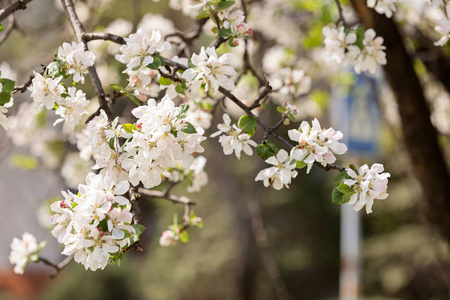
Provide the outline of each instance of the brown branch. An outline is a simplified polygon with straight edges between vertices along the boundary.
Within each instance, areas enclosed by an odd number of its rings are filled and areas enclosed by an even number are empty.
[[[341,21],[343,25],[343,26],[347,28],[348,26],[343,15],[343,10],[342,6],[340,2],[340,0],[335,0],[335,2],[337,6],[339,14],[340,17],[336,23],[337,26]]]
[[[21,0],[16,2],[1,10],[0,11],[0,22],[1,22],[7,18],[10,15],[19,10],[24,10],[27,8],[27,4],[33,0]]]
[[[108,40],[118,44],[126,44],[126,42],[124,38],[120,36],[108,33],[85,33],[83,36],[85,41],[88,42],[94,40]]]
[[[138,193],[139,193],[144,196],[146,196],[150,198],[156,198],[165,199],[170,201],[174,203],[180,204],[191,205],[195,205],[196,203],[191,201],[190,199],[184,196],[177,196],[166,193],[166,191],[162,191],[150,190],[140,187],[138,189]]]
[[[251,110],[261,106],[261,101],[265,99],[269,94],[273,92],[273,90],[269,83],[268,78],[265,74],[265,79],[264,88],[261,92],[259,96],[257,98],[249,108]]]
[[[83,44],[86,51],[89,51],[87,43],[85,39],[86,32],[76,13],[73,2],[72,0],[61,0],[63,6],[73,30],[79,42]],[[112,119],[112,113],[104,92],[102,85],[94,65],[89,68],[89,74],[97,96],[101,109],[103,109],[107,115],[109,119]]]
[[[73,255],[69,255],[71,256],[66,257],[63,261],[58,264],[56,264],[44,258],[40,257],[39,258],[37,262],[42,262],[47,265],[51,267],[55,270],[55,273],[51,274],[50,277],[50,278],[54,278],[55,277],[72,261],[73,257]]]
[[[132,205],[133,220],[133,224],[139,224],[142,215],[141,214],[141,210],[138,201],[141,196],[137,191],[137,189],[133,187],[131,187],[129,191],[130,199],[130,201]]]

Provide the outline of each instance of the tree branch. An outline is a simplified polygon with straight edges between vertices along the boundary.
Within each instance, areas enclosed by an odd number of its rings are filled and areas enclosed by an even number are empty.
[[[33,0],[20,0],[10,5],[4,9],[0,10],[0,22],[1,22],[9,16],[18,10],[24,10],[27,8],[27,4]]]
[[[56,264],[44,258],[40,257],[39,258],[37,262],[42,262],[47,265],[51,267],[55,270],[55,273],[51,274],[50,277],[50,278],[54,278],[55,277],[72,261],[73,257],[73,255],[69,255],[71,256],[66,257],[63,261],[58,264]]]
[[[195,205],[196,203],[191,201],[190,199],[184,196],[177,196],[166,193],[166,191],[162,191],[150,190],[140,187],[138,189],[138,193],[145,196],[152,198],[156,198],[165,199],[170,201],[174,203],[180,204],[191,205]]]
[[[89,51],[88,46],[85,37],[86,32],[76,13],[73,2],[72,0],[61,0],[62,4],[64,8],[70,23],[74,31],[79,42],[84,44],[85,51]],[[94,65],[89,68],[89,74],[97,96],[101,110],[102,108],[108,116],[108,118],[112,119],[112,113],[108,103],[100,80]]]

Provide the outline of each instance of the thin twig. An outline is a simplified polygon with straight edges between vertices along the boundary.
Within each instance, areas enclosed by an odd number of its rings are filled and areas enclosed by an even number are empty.
[[[191,205],[195,205],[195,202],[193,202],[188,198],[184,196],[177,196],[169,194],[168,194],[164,191],[149,190],[141,187],[138,188],[138,193],[144,196],[146,196],[152,198],[156,198],[165,199],[170,201],[174,203]]]
[[[86,51],[88,51],[88,47],[87,42],[85,38],[86,32],[76,13],[73,2],[72,0],[61,0],[62,3],[71,25],[79,42],[83,44]],[[100,80],[94,65],[89,68],[89,74],[97,96],[99,103],[100,107],[104,110],[108,117],[108,118],[112,119],[112,113],[107,100]]]
[[[340,2],[340,0],[335,0],[336,4],[338,8],[340,18],[339,19],[337,22],[338,25],[341,21],[343,23],[344,27],[348,27],[344,17],[343,14],[343,10],[342,6]]]
[[[51,267],[55,270],[55,273],[51,274],[49,278],[53,278],[57,276],[72,260],[74,255],[69,255],[71,256],[66,257],[63,261],[58,264],[56,264],[44,258],[40,257],[39,256],[38,262],[42,262],[47,265]]]
[[[24,10],[28,7],[26,5],[33,0],[20,0],[10,5],[4,9],[0,10],[0,22],[1,22],[9,16],[18,10]]]

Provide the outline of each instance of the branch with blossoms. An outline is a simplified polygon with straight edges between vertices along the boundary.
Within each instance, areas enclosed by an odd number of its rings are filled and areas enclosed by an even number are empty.
[[[348,147],[340,141],[344,134],[331,128],[322,128],[317,118],[310,123],[303,121],[298,128],[289,129],[287,138],[278,133],[279,129],[296,121],[297,108],[288,102],[277,108],[280,118],[272,127],[256,114],[256,110],[271,93],[282,92],[296,96],[304,93],[303,82],[309,83],[304,72],[287,68],[278,74],[280,85],[274,89],[271,77],[259,78],[249,61],[247,41],[253,34],[242,10],[236,9],[234,1],[215,0],[198,4],[191,13],[199,20],[191,35],[177,34],[187,45],[197,38],[207,19],[214,23],[214,47],[201,47],[200,51],[189,57],[165,57],[172,47],[159,30],[153,30],[150,36],[142,27],[127,38],[108,33],[87,33],[78,17],[72,0],[61,0],[78,42],[63,43],[52,61],[41,74],[35,71],[29,82],[15,88],[13,80],[1,79],[0,110],[11,102],[11,94],[29,88],[35,106],[53,111],[60,117],[54,124],[63,122],[63,132],[75,136],[78,149],[94,160],[96,173],[90,172],[77,188],[78,193],[62,192],[63,199],[51,204],[53,229],[52,234],[64,247],[63,253],[93,272],[120,261],[128,250],[143,250],[139,242],[145,227],[140,224],[141,214],[139,203],[141,197],[160,198],[185,206],[181,222],[175,214],[173,224],[161,235],[160,244],[166,246],[188,241],[187,227],[202,226],[202,220],[191,210],[194,203],[188,197],[171,195],[171,188],[180,181],[188,182],[187,192],[196,192],[208,183],[204,168],[207,159],[196,155],[205,151],[201,143],[206,140],[205,131],[210,126],[215,96],[221,94],[239,107],[245,113],[235,123],[227,113],[210,138],[217,137],[225,155],[235,155],[239,160],[242,153],[251,156],[255,151],[269,166],[255,175],[255,181],[262,181],[263,185],[277,190],[288,188],[300,169],[306,168],[307,175],[315,164],[327,171],[338,170],[331,199],[336,204],[351,203],[356,211],[366,207],[366,212],[371,213],[374,200],[385,199],[389,175],[380,164],[357,168],[351,165],[347,168],[335,164],[338,155],[344,155]],[[323,29],[325,47],[331,59],[339,63],[351,63],[357,72],[375,72],[380,64],[386,64],[383,41],[373,30],[360,27],[352,29],[331,25]],[[95,40],[111,41],[121,45],[115,59],[125,65],[123,73],[128,76],[128,85],[111,84],[107,87],[113,91],[113,96],[108,99],[96,71],[95,56],[88,48],[88,42]],[[259,95],[248,105],[231,92],[248,70],[256,77],[261,88]],[[137,106],[130,111],[134,121],[120,123],[118,116],[114,118],[110,106],[119,95],[130,98]],[[226,41],[231,50],[236,46],[245,39],[244,66],[240,76],[232,65],[233,53],[218,54],[217,48]],[[100,106],[95,113],[89,115],[87,108],[90,102],[83,91],[76,87],[76,83],[83,83],[88,73]],[[258,126],[263,130],[263,140],[259,145],[253,140]],[[152,190],[165,182],[170,182],[166,191]],[[155,90],[166,93],[159,102],[154,98]],[[279,149],[268,138],[278,140],[284,149]],[[71,79],[73,86],[62,84],[64,79]],[[340,2],[336,1],[344,24]],[[84,126],[82,117],[88,117]],[[180,104],[175,99],[182,99]]]

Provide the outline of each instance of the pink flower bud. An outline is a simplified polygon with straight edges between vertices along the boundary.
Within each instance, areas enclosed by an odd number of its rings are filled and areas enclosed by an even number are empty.
[[[161,246],[165,246],[176,245],[175,234],[174,232],[170,230],[167,230],[163,232],[160,238],[159,242]]]

